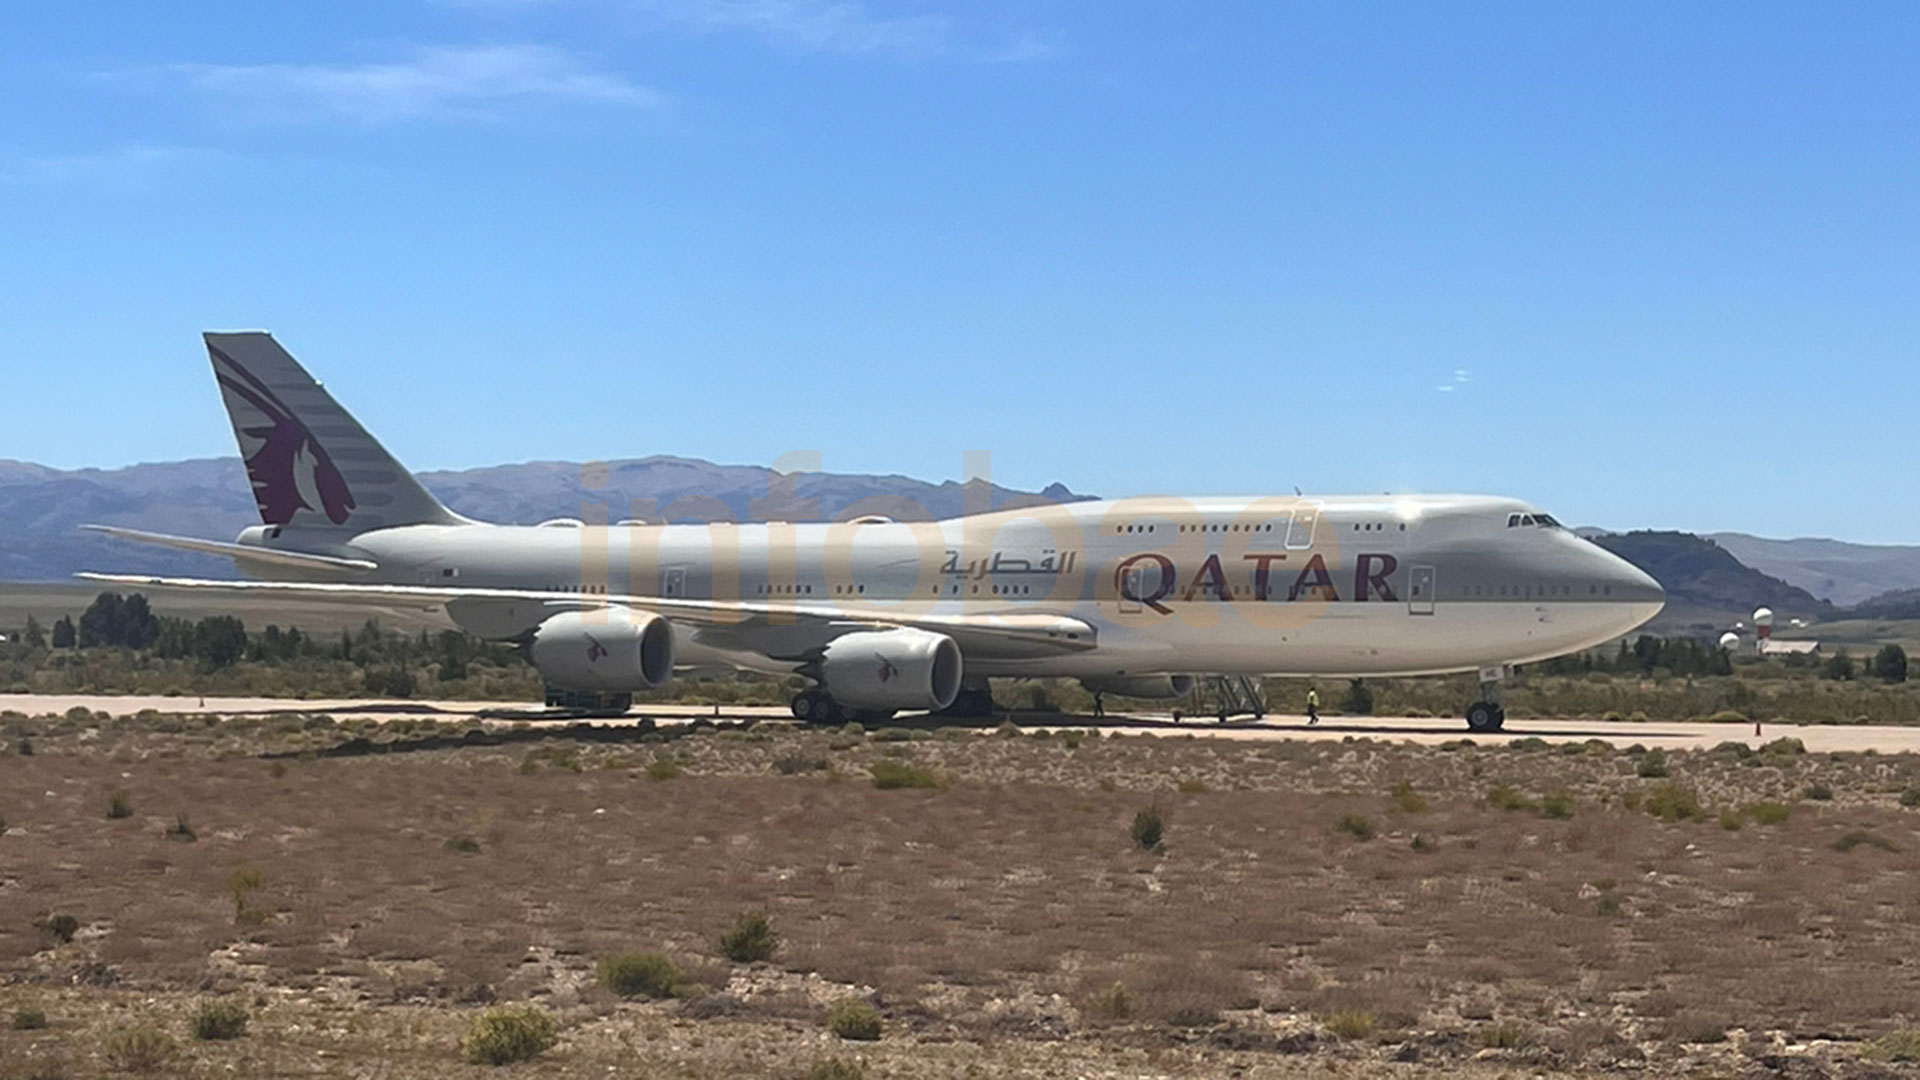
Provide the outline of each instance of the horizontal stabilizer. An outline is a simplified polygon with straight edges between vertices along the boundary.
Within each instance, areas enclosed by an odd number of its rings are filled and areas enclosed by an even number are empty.
[[[239,561],[261,565],[318,571],[363,573],[377,569],[377,564],[368,560],[344,558],[148,532],[105,525],[87,524],[81,529],[126,540],[200,553],[229,557]]]

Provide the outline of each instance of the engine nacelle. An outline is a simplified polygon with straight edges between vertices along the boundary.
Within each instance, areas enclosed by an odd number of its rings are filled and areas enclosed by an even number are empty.
[[[846,708],[877,710],[918,709],[937,711],[952,705],[961,687],[962,657],[956,642],[944,635],[909,627],[883,631],[858,631],[839,636],[827,644],[820,665],[820,682],[833,699]]]
[[[674,634],[668,621],[656,615],[617,606],[593,610],[564,612],[548,618],[535,630],[530,650],[533,663],[548,684],[571,690],[629,692],[650,689],[668,682],[674,669]]]
[[[1165,700],[1183,697],[1191,691],[1194,683],[1193,675],[1118,675],[1081,677],[1080,682],[1088,691],[1096,693],[1109,693],[1131,698],[1153,700]]]

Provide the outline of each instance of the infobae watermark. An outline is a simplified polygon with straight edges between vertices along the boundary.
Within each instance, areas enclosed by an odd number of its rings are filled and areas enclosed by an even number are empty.
[[[691,492],[664,503],[645,497],[618,498],[622,486],[611,465],[597,462],[581,466],[580,579],[583,592],[699,602],[707,621],[794,621],[802,615],[890,620],[939,615],[1021,623],[1044,617],[1098,614],[1111,624],[1153,626],[1173,620],[1196,629],[1240,624],[1278,631],[1303,625],[1340,603],[1402,603],[1400,557],[1387,550],[1343,553],[1338,532],[1325,524],[1318,501],[1298,495],[1235,499],[1146,496],[1112,500],[1061,500],[994,487],[987,451],[968,452],[955,506],[950,485],[942,485],[936,506],[899,492],[843,498],[833,486],[819,482],[821,454],[811,451],[786,454],[766,473],[765,489],[742,501],[738,492]]]

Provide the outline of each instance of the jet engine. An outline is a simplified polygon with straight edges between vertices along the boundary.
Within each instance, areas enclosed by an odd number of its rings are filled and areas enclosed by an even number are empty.
[[[836,703],[851,709],[892,710],[904,709],[937,711],[951,706],[961,687],[962,659],[958,645],[946,635],[910,628],[879,631],[858,631],[839,636],[827,644],[819,666],[819,682]]]
[[[1128,698],[1162,700],[1184,697],[1192,688],[1194,681],[1192,675],[1119,675],[1082,677],[1080,681],[1084,688],[1093,693],[1109,693]]]
[[[650,689],[668,682],[674,669],[674,636],[670,623],[656,615],[615,606],[601,609],[563,612],[547,619],[535,630],[530,649],[532,661],[548,684],[570,690],[628,692]]]

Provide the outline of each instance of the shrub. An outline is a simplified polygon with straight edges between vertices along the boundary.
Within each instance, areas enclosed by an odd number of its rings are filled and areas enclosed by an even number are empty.
[[[1670,767],[1664,751],[1656,748],[1642,756],[1636,766],[1636,773],[1640,778],[1655,779],[1670,777]]]
[[[1374,708],[1374,697],[1372,691],[1361,678],[1351,679],[1342,706],[1342,712],[1347,715],[1358,716],[1372,715]]]
[[[685,976],[669,958],[659,953],[629,953],[601,958],[596,969],[597,979],[602,986],[623,997],[671,998],[685,984]]]
[[[1729,809],[1720,812],[1718,819],[1720,827],[1727,831],[1739,831],[1744,825],[1744,817],[1737,811]]]
[[[81,925],[75,916],[63,913],[50,914],[41,924],[45,930],[62,943],[72,942]]]
[[[1861,1055],[1870,1060],[1889,1062],[1920,1062],[1920,1029],[1907,1029],[1892,1032],[1868,1043]]]
[[[177,816],[176,823],[166,830],[167,837],[184,842],[197,842],[197,834],[191,825],[186,814],[182,813]]]
[[[674,779],[683,775],[685,771],[679,763],[669,758],[658,758],[648,764],[645,770],[646,777],[654,781],[665,781]]]
[[[245,1034],[249,1019],[247,1011],[237,1002],[223,1000],[204,1001],[195,1011],[190,1019],[189,1028],[194,1038],[205,1041],[229,1040],[238,1038]]]
[[[451,852],[470,854],[477,853],[481,850],[481,845],[475,838],[465,835],[450,837],[444,844],[445,849]]]
[[[1396,810],[1405,813],[1426,813],[1431,808],[1428,800],[1414,789],[1411,783],[1403,780],[1395,784],[1390,791],[1390,798]]]
[[[1883,851],[1894,852],[1900,850],[1893,841],[1867,830],[1855,830],[1847,833],[1835,840],[1831,846],[1837,851],[1849,852],[1860,846],[1872,847]]]
[[[1899,802],[1902,807],[1915,808],[1920,807],[1920,786],[1905,788],[1899,797]],[[1,831],[5,826],[0,826]]]
[[[104,1052],[108,1062],[120,1071],[136,1073],[154,1073],[167,1065],[177,1052],[178,1046],[174,1039],[161,1030],[147,1025],[115,1032],[108,1037],[104,1045]]]
[[[764,913],[749,912],[739,915],[732,929],[721,935],[719,943],[721,953],[727,958],[738,963],[750,963],[763,962],[771,958],[779,943],[779,938],[771,926],[769,919]]]
[[[264,874],[257,868],[243,865],[231,875],[228,882],[229,891],[234,900],[235,910],[234,918],[236,923],[258,922],[264,920],[265,912],[250,903],[252,894],[264,886]]]
[[[1608,892],[1597,899],[1596,914],[1605,917],[1613,917],[1622,913],[1623,904],[1619,897]]]
[[[1490,789],[1488,796],[1489,803],[1499,809],[1510,811],[1531,809],[1535,805],[1519,789],[1507,784],[1499,784]]]
[[[495,1007],[481,1014],[461,1041],[462,1055],[472,1063],[498,1066],[533,1059],[556,1043],[559,1028],[556,1020],[544,1009],[531,1005]]]
[[[13,1030],[23,1031],[44,1029],[48,1027],[48,1020],[44,1011],[37,1008],[25,1007],[15,1010],[10,1023]]]
[[[1905,682],[1908,675],[1908,656],[1899,644],[1889,644],[1884,646],[1877,652],[1872,661],[1872,670],[1876,676],[1889,683]]]
[[[1537,736],[1528,736],[1508,743],[1508,750],[1523,752],[1537,752],[1549,750],[1549,744],[1543,739]]]
[[[1371,840],[1375,835],[1375,828],[1369,819],[1360,815],[1350,814],[1342,817],[1335,825],[1335,829],[1362,841]]]
[[[1437,845],[1421,834],[1416,833],[1411,837],[1410,848],[1416,852],[1427,853],[1436,849]]]
[[[1805,798],[1815,801],[1832,801],[1834,793],[1831,787],[1825,783],[1816,781],[1805,788],[1803,793]]]
[[[1786,822],[1791,814],[1791,807],[1783,803],[1764,801],[1749,806],[1747,813],[1759,825],[1777,825]]]
[[[1177,783],[1177,790],[1182,794],[1195,794],[1204,793],[1209,790],[1208,785],[1202,780],[1198,778],[1184,778]]]
[[[875,789],[887,790],[917,788],[922,789],[938,788],[943,786],[942,776],[933,769],[894,760],[880,760],[869,766]]]
[[[1573,794],[1563,790],[1550,793],[1541,799],[1541,812],[1544,817],[1563,820],[1573,818],[1577,804]]]
[[[1161,848],[1164,836],[1164,819],[1158,808],[1151,807],[1137,812],[1130,827],[1129,833],[1133,843],[1139,849],[1145,851],[1156,851]]]
[[[112,794],[106,813],[107,819],[124,819],[132,816],[133,810],[127,795],[123,792],[116,791]]]
[[[824,1058],[812,1065],[803,1076],[803,1080],[866,1080],[868,1074],[865,1065],[860,1062],[837,1058]]]
[[[1123,1021],[1133,1017],[1137,1009],[1136,997],[1119,980],[1110,985],[1089,995],[1083,1007],[1083,1014],[1093,1018],[1111,1021]]]
[[[872,1041],[880,1038],[882,1029],[881,1017],[871,1004],[858,998],[848,997],[835,1002],[829,1009],[827,1021],[830,1032],[843,1039],[857,1041]]]
[[[1330,1014],[1322,1018],[1323,1025],[1332,1036],[1345,1040],[1361,1040],[1369,1037],[1375,1032],[1379,1023],[1377,1014],[1370,1010],[1342,1010]]]
[[[0,835],[3,835],[7,830],[7,826],[4,815],[0,815]]]
[[[1527,1028],[1515,1021],[1502,1021],[1480,1027],[1476,1033],[1476,1041],[1481,1047],[1489,1049],[1517,1049],[1530,1045],[1532,1041],[1531,1035]]]
[[[818,771],[825,771],[829,764],[826,758],[821,756],[796,753],[779,756],[773,763],[776,771],[782,775],[793,775],[805,772]]]
[[[1788,757],[1804,755],[1806,750],[1803,742],[1797,738],[1787,737],[1782,737],[1763,744],[1759,749],[1759,753],[1763,755],[1782,757]]]
[[[1647,792],[1644,802],[1644,807],[1648,813],[1664,821],[1673,822],[1703,817],[1704,812],[1695,793],[1689,788],[1673,782],[1667,782],[1655,786]]]

